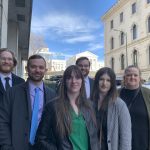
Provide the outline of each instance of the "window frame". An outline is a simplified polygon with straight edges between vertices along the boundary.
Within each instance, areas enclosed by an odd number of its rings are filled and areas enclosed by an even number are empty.
[[[123,53],[121,56],[121,70],[124,70],[125,68],[125,55]]]
[[[138,55],[137,57],[138,53],[137,55],[137,50],[134,50],[133,53],[133,65],[138,66]]]
[[[135,23],[132,28],[132,38],[133,40],[137,39],[137,27]]]
[[[113,29],[114,27],[114,23],[112,19],[110,22],[110,29]]]
[[[123,17],[123,12],[121,12],[120,15],[120,23],[122,23],[124,18]]]
[[[136,3],[135,1],[132,5],[132,14],[135,14],[136,12]]]

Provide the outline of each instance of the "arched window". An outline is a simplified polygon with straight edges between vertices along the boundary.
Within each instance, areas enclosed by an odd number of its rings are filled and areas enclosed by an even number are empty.
[[[150,34],[150,17],[149,15],[148,22],[148,31]]]
[[[123,45],[124,43],[124,32],[121,32],[120,39],[120,44]]]
[[[148,60],[150,66],[150,46],[149,44],[148,53]]]
[[[111,58],[111,67],[114,71],[114,58]]]
[[[133,31],[132,35],[133,35],[132,39],[133,37],[133,40],[137,38],[137,29],[136,25],[133,25],[132,31]]]
[[[137,50],[134,50],[133,53],[133,65],[138,66],[138,61],[137,54]]]
[[[111,41],[111,49],[114,49],[114,38],[112,36]]]
[[[123,53],[121,56],[121,69],[122,71],[125,67],[125,58]]]

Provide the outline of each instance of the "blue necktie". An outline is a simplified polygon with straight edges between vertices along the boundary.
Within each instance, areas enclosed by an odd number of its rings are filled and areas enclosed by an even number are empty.
[[[36,133],[38,126],[38,118],[39,104],[39,88],[35,88],[35,92],[34,103],[32,113],[31,129],[30,132],[30,144],[34,145],[34,142]]]

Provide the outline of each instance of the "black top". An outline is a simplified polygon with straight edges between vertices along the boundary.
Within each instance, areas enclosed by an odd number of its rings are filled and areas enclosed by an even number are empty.
[[[101,144],[101,150],[108,150],[107,139],[107,116],[108,108],[105,109],[107,110],[101,110],[103,109],[97,110],[96,111],[96,116],[98,127],[98,134],[99,140],[101,138],[100,142]]]
[[[148,143],[149,139],[148,135],[149,131],[149,127],[148,114],[146,106],[144,100],[141,90],[138,89],[132,90],[127,89],[123,88],[120,93],[120,97],[125,101],[129,109],[130,115],[131,115],[132,129],[132,150],[148,150]]]

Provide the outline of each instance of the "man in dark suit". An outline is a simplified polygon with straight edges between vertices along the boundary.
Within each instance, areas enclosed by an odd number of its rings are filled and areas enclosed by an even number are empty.
[[[90,69],[90,62],[88,58],[86,57],[81,57],[76,60],[76,64],[80,69],[84,77],[85,85],[86,94],[87,98],[90,98],[91,95],[94,82],[94,80],[88,76]]]
[[[15,68],[17,64],[17,60],[15,58],[14,53],[6,48],[0,48],[0,102],[2,99],[4,94],[7,89],[8,88],[19,84],[25,82],[24,79],[21,78],[12,73],[13,69]]]
[[[47,70],[46,67],[46,62],[44,58],[42,56],[38,55],[33,55],[28,59],[27,66],[28,78],[26,82],[9,89],[0,104],[0,142],[1,150],[30,150],[34,149],[34,140],[37,128],[40,121],[43,110],[44,105],[49,101],[50,101],[55,97],[55,93],[50,89],[45,86],[42,80]]]

